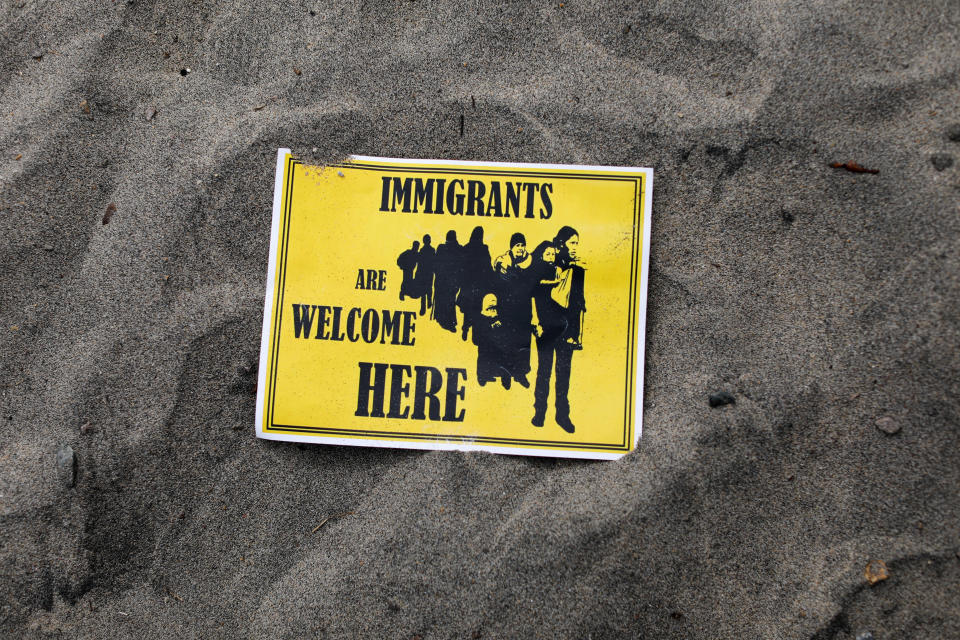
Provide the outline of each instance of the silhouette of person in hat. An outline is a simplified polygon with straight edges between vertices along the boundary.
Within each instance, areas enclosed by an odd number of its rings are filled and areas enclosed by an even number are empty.
[[[526,251],[526,239],[522,233],[513,233],[510,239],[509,250],[494,261],[494,286],[499,302],[499,314],[504,326],[504,351],[507,355],[506,365],[513,379],[527,389],[530,385],[527,375],[530,371],[531,342],[533,333],[532,314],[533,282],[531,266],[533,262],[531,255]]]

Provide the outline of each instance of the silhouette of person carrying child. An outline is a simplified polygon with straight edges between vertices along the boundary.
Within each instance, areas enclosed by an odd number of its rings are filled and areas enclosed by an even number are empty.
[[[574,433],[575,427],[571,420],[568,394],[573,352],[582,349],[581,334],[583,315],[586,311],[584,295],[584,268],[578,261],[579,233],[571,226],[563,226],[551,243],[542,243],[537,249],[533,269],[538,281],[535,286],[534,301],[538,362],[534,396],[534,416],[530,422],[538,428],[544,425],[551,376],[555,373],[555,407],[557,424],[569,433]]]

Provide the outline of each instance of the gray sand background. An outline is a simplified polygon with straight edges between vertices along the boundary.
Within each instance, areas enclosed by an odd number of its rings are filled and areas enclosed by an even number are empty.
[[[933,2],[440,2],[63,2],[6,0],[0,12],[0,631],[11,637],[660,638],[924,638],[960,638],[960,243],[960,2]],[[321,163],[352,153],[399,157],[650,166],[655,168],[643,436],[639,450],[618,462],[598,463],[473,454],[324,447],[258,441],[252,432],[276,149],[282,145]],[[873,560],[885,561],[890,578],[870,587],[864,569]],[[65,444],[76,453],[75,487],[69,460],[58,469],[57,450]],[[711,409],[707,396],[724,389],[737,404]],[[857,174],[828,166],[853,161],[880,174]]]

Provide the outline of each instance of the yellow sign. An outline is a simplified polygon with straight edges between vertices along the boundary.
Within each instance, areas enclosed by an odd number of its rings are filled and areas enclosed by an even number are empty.
[[[352,157],[339,165],[309,166],[281,148],[278,157],[257,398],[256,430],[258,437],[299,442],[432,449],[484,450],[511,454],[613,459],[634,448],[641,431],[643,361],[652,182],[652,169]]]

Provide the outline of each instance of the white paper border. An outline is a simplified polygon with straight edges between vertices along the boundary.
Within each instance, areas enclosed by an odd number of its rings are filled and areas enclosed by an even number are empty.
[[[292,154],[289,148],[280,148],[277,157],[269,255],[259,366],[256,409],[256,437],[270,440],[337,445],[425,450],[481,451],[511,455],[608,460],[619,459],[631,452],[610,452],[533,448],[507,447],[436,440],[427,442],[383,440],[306,435],[265,433],[262,428],[263,422],[268,354],[277,262],[278,243],[286,160]],[[644,205],[641,253],[640,289],[636,313],[638,313],[635,352],[635,437],[631,451],[639,445],[642,429],[645,359],[645,336],[653,186],[653,168],[617,167],[594,165],[573,165],[420,159],[405,159],[362,156],[350,156],[345,161],[385,162],[399,164],[424,165],[484,166],[488,167],[584,171],[599,171],[613,173],[644,174],[644,191],[641,196]]]
[[[272,439],[270,434],[265,434],[262,429],[263,421],[268,357],[270,337],[270,327],[272,320],[272,310],[275,287],[279,232],[282,209],[282,200],[284,180],[284,172],[287,158],[292,154],[290,149],[282,148],[278,150],[273,205],[267,277],[263,319],[257,390],[256,413],[256,437]]]

